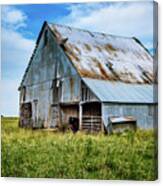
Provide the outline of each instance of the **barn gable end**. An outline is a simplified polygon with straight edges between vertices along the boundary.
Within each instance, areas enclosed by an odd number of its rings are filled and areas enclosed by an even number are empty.
[[[74,104],[80,102],[80,78],[76,70],[65,54],[63,50],[59,44],[46,23],[43,26],[37,41],[36,46],[27,68],[19,88],[20,92],[20,105],[26,103],[31,105],[31,111],[32,121],[31,125],[35,127],[40,127],[45,126],[54,125],[54,120],[58,120],[58,103],[70,104]],[[55,117],[52,116],[57,112]]]

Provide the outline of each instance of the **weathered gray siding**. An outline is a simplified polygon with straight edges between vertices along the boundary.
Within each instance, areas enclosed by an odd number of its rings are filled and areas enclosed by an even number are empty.
[[[63,103],[75,102],[79,102],[80,100],[80,77],[77,75],[72,75],[74,76],[65,77],[62,81],[62,94],[60,102]]]
[[[62,124],[68,124],[69,122],[69,118],[72,117],[78,118],[79,114],[79,105],[69,105],[65,106],[62,106],[61,109],[61,120]]]
[[[110,103],[103,103],[102,106],[102,115],[105,126],[109,125],[108,124],[108,117],[113,116],[134,116],[137,120],[137,125],[138,127],[147,129],[150,128],[154,128],[158,126],[153,126],[158,124],[156,123],[155,122],[155,117],[154,119],[156,109],[156,105],[148,104],[128,104]]]
[[[39,44],[36,50],[33,58],[29,68],[22,83],[22,87],[25,86],[26,88],[26,98],[24,102],[32,102],[32,113],[33,111],[32,117],[34,121],[36,115],[35,111],[37,109],[38,122],[34,124],[39,127],[43,125],[47,126],[50,122],[51,113],[51,106],[53,103],[53,94],[52,83],[55,78],[59,78],[62,83],[62,93],[60,102],[70,103],[69,102],[79,101],[80,97],[80,79],[76,71],[69,60],[65,54],[56,42],[54,36],[48,30],[48,44],[44,47],[44,32],[40,39]],[[38,100],[37,107],[35,110],[34,100]]]

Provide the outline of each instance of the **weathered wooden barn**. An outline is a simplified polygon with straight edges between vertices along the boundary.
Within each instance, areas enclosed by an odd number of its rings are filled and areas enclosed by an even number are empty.
[[[19,88],[20,94],[20,126],[30,126],[34,128],[50,127],[54,127],[67,124],[74,121],[79,122],[79,129],[86,129],[99,131],[104,129],[109,130],[109,118],[116,118],[118,122],[118,117],[125,121],[130,121],[131,118],[135,118],[138,126],[142,128],[154,128],[154,117],[157,106],[157,99],[154,95],[154,85],[156,85],[156,81],[153,58],[147,50],[138,39],[110,35],[102,33],[97,33],[61,25],[44,22],[36,43],[36,46],[22,80]]]

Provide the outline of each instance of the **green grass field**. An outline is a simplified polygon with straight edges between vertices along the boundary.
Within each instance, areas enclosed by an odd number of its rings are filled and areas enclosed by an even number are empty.
[[[155,149],[155,139],[153,131],[137,131],[136,133],[128,132],[121,134],[106,135],[101,134],[95,135],[88,135],[80,133],[74,134],[69,132],[64,134],[62,133],[57,133],[38,130],[34,130],[18,128],[18,119],[14,118],[2,118],[2,154],[1,173],[3,177],[35,177],[77,179],[103,179],[146,180],[155,180],[157,177],[157,172],[156,163],[157,155]]]

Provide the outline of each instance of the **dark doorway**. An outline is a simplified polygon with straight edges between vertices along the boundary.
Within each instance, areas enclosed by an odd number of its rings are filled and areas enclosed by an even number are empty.
[[[103,126],[101,114],[101,103],[99,102],[88,102],[90,103],[85,103],[81,106],[83,107],[82,110],[83,110],[82,115],[82,130],[84,130],[88,132],[98,132],[103,130]]]
[[[29,101],[29,103],[25,103],[21,104],[20,111],[20,120],[19,125],[22,127],[32,127],[32,105]]]
[[[97,102],[91,102],[87,103],[84,103],[83,106],[83,115],[90,116],[101,116],[101,103]]]

